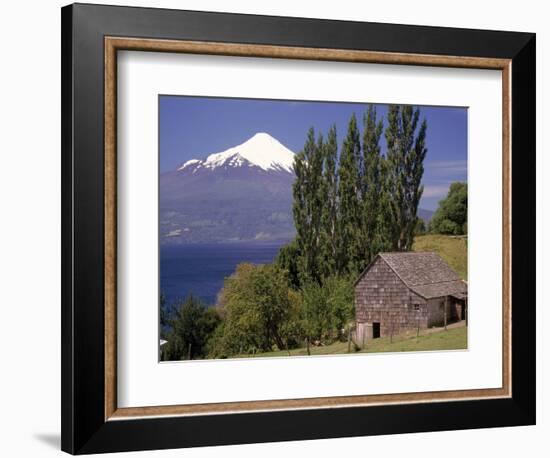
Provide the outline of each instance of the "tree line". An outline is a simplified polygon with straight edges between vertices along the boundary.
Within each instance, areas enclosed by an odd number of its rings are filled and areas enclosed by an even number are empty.
[[[439,202],[438,208],[434,214],[430,222],[429,227],[429,232],[449,235],[466,235],[467,231],[468,213],[467,209],[468,205],[468,190],[467,183],[463,182],[453,182],[450,186],[447,196]]]
[[[423,163],[427,153],[426,143],[427,123],[425,119],[420,122],[420,110],[410,105],[389,105],[386,123],[378,117],[375,105],[370,105],[363,116],[361,134],[356,115],[352,114],[339,154],[336,127],[332,126],[324,136],[322,132],[316,136],[313,128],[309,129],[304,147],[296,156],[294,167],[296,177],[293,187],[293,214],[296,231],[296,240],[281,249],[277,262],[289,272],[293,286],[299,287],[312,281],[322,285],[325,279],[335,276],[346,277],[356,275],[365,268],[379,251],[410,251],[418,222],[417,211],[423,188],[421,183],[424,170]],[[386,153],[382,155],[381,140],[383,133],[386,143]]]

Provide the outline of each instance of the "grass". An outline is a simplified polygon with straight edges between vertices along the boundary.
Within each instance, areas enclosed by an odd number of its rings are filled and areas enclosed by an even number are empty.
[[[457,237],[442,235],[429,234],[415,237],[413,247],[413,251],[433,251],[437,253],[465,280],[467,280],[467,237]]]
[[[374,339],[367,343],[366,348],[356,352],[352,343],[351,350],[351,354],[362,353],[370,353],[393,352],[416,351],[454,350],[467,348],[467,329],[462,323],[456,327],[450,328],[446,331],[442,329],[438,329],[422,330],[418,338],[416,336],[416,331],[412,331],[398,335],[393,337],[393,343],[389,337],[385,337]],[[324,346],[310,346],[311,355],[325,355],[348,354],[348,346],[347,342],[338,342]],[[307,356],[307,352],[306,348],[300,348],[287,351],[276,351],[261,353],[257,353],[254,357],[272,357],[289,356]],[[234,356],[238,358],[247,358],[253,356],[245,355]]]

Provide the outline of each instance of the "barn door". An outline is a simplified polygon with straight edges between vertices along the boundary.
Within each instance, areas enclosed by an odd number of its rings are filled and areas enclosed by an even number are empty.
[[[379,338],[380,336],[380,323],[378,322],[373,322],[373,338]]]

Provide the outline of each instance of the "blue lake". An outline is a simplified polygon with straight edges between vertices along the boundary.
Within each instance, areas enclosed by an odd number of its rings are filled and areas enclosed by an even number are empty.
[[[217,295],[223,286],[224,278],[232,274],[239,263],[244,262],[250,262],[256,264],[263,264],[273,262],[283,242],[272,243],[251,243],[243,244],[239,243],[225,244],[195,244],[172,246],[162,246],[160,252],[160,289],[165,295],[167,304],[171,304],[192,294],[208,305],[216,304]]]

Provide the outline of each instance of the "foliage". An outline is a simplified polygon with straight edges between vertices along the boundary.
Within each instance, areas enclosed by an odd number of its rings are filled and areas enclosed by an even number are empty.
[[[331,327],[330,318],[331,320],[328,304],[324,295],[323,287],[315,282],[307,282],[302,288],[303,312],[303,317],[305,326],[306,337],[311,341],[316,339],[320,341],[326,338]]]
[[[363,125],[361,133],[355,113],[350,118],[346,135],[339,156],[335,125],[330,128],[325,140],[321,134],[315,142],[315,131],[310,127],[303,148],[296,157],[294,167],[296,178],[293,188],[293,213],[296,232],[295,246],[291,245],[284,248],[279,260],[280,265],[289,273],[293,287],[301,287],[312,281],[322,286],[325,280],[334,275],[343,276],[356,275],[365,268],[379,251],[411,250],[414,236],[422,227],[418,222],[417,211],[422,192],[423,162],[427,153],[426,142],[427,124],[425,120],[420,122],[420,110],[410,106],[390,105],[385,130],[383,119],[379,119],[375,107],[371,104],[363,116]],[[383,156],[380,143],[383,132],[387,145],[387,154]]]
[[[202,358],[206,356],[207,348],[207,342],[211,335],[220,323],[221,319],[217,311],[212,308],[207,308],[198,300],[192,296],[188,296],[186,300],[182,303],[172,306],[170,312],[165,319],[165,323],[169,326],[169,330],[166,334],[167,343],[163,347],[163,358],[167,360],[196,359]]]
[[[337,166],[338,158],[338,149],[336,127],[334,124],[329,130],[323,150],[323,177],[320,191],[321,195],[320,201],[322,208],[320,239],[320,273],[321,277],[326,278],[335,272],[337,267],[338,245],[338,236],[337,232],[338,218],[338,170]]]
[[[381,154],[380,139],[383,129],[383,120],[377,121],[376,108],[371,104],[364,118],[363,141],[362,147],[363,155],[363,166],[361,186],[362,203],[361,220],[362,235],[360,256],[357,262],[359,271],[363,270],[379,251],[383,249],[384,245],[379,234],[383,230],[379,216],[381,205],[384,201],[380,199],[383,188],[384,171],[382,170],[384,158]]]
[[[305,323],[303,319],[303,302],[301,294],[293,289],[288,289],[289,311],[286,322],[285,320],[281,326],[281,335],[285,344],[286,350],[299,347],[302,344],[306,334],[305,331]]]
[[[353,318],[354,311],[353,304],[353,289],[350,281],[341,277],[331,277],[326,280],[322,286],[315,282],[311,282],[304,285],[302,289],[302,293],[304,324],[306,336],[311,342],[317,341],[322,342],[330,342],[343,336],[342,330],[346,328],[348,324]]]
[[[220,302],[221,309],[220,313],[224,318],[223,330],[216,336],[218,340],[211,345],[218,353],[228,355],[256,350],[269,351],[275,345],[280,349],[284,349],[287,345],[283,339],[283,326],[288,320],[291,315],[291,301],[289,297],[288,281],[285,272],[275,265],[256,265],[244,263],[238,265],[234,274],[225,280]]]
[[[166,300],[165,296],[163,292],[161,292],[160,299],[160,316],[161,336],[165,335],[164,334],[164,330],[168,325],[168,313],[166,309]]]
[[[417,217],[416,225],[415,226],[414,235],[422,235],[426,233],[426,225],[423,219],[419,217]]]
[[[425,144],[427,125],[425,120],[418,126],[420,111],[409,106],[390,105],[388,112],[388,125],[385,132],[386,141],[388,150],[387,154],[388,172],[386,176],[392,218],[391,225],[394,230],[392,240],[394,249],[400,251],[409,251],[412,246],[417,218],[418,205],[423,192],[421,182],[424,170],[423,164],[427,151]]]
[[[252,354],[280,350],[287,351],[302,346],[306,338],[311,342],[329,342],[341,337],[342,331],[353,318],[353,289],[349,280],[338,277],[330,277],[322,285],[312,280],[305,283],[300,292],[289,288],[286,272],[276,265],[264,265],[258,266],[244,263],[238,265],[234,274],[226,279],[220,302],[219,315],[223,318],[223,322],[214,332],[208,344],[209,357],[223,358],[239,354]]]
[[[461,182],[455,182],[450,185],[447,197],[439,202],[439,206],[432,218],[430,225],[431,232],[435,233],[455,235],[462,235],[467,233],[467,206],[468,196],[467,183]]]
[[[390,170],[389,163],[383,156],[380,160],[380,179],[381,183],[379,200],[378,205],[378,212],[376,216],[376,220],[377,228],[374,235],[372,252],[376,254],[379,252],[385,252],[394,250],[395,242],[398,236],[399,232],[393,222],[392,204],[391,183],[389,178]]]
[[[275,261],[276,266],[285,271],[287,275],[290,286],[295,289],[298,289],[300,284],[300,263],[301,253],[296,239],[280,248]]]
[[[359,268],[357,263],[360,256],[361,229],[361,197],[360,193],[361,185],[361,150],[360,137],[355,114],[352,114],[348,127],[348,131],[343,143],[338,172],[339,177],[338,192],[339,211],[338,230],[338,238],[339,248],[337,256],[337,271],[344,274],[358,272]]]
[[[293,212],[296,231],[296,242],[301,255],[300,260],[301,267],[299,271],[303,281],[318,280],[320,275],[319,268],[321,220],[323,202],[322,200],[324,188],[322,181],[323,156],[324,146],[323,137],[320,135],[316,144],[314,128],[310,128],[307,135],[307,139],[303,149],[296,155],[294,166],[296,178],[293,185]]]

